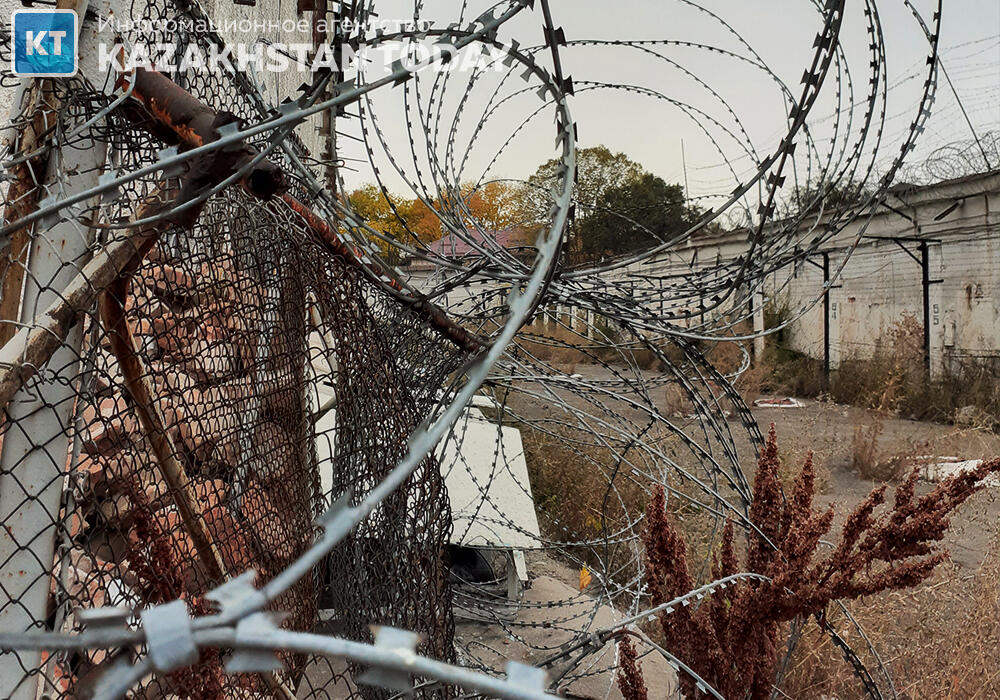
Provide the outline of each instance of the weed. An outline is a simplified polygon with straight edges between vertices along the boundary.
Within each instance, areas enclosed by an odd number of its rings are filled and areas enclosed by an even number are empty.
[[[861,600],[851,606],[851,614],[877,649],[895,683],[899,697],[936,699],[1000,697],[1000,674],[996,669],[996,651],[1000,646],[1000,596],[996,584],[1000,571],[1000,542],[995,540],[987,556],[976,573],[963,575],[957,568],[944,567],[923,586],[914,589],[887,592]],[[806,631],[796,646],[781,690],[791,697],[855,697],[861,693],[858,681],[833,647],[828,635],[816,627]],[[854,627],[839,613],[831,610],[829,621],[842,629]]]
[[[725,697],[742,697],[762,700],[771,696],[778,655],[792,620],[814,616],[822,627],[829,628],[825,610],[835,600],[864,598],[890,591],[907,590],[927,580],[948,557],[936,545],[948,527],[950,513],[981,488],[983,479],[1000,470],[1000,459],[988,460],[972,471],[947,479],[925,496],[915,496],[916,469],[896,491],[891,506],[885,508],[886,486],[873,490],[845,520],[838,543],[823,557],[820,543],[832,525],[833,510],[813,510],[814,478],[811,461],[807,459],[788,498],[782,496],[778,477],[779,461],[773,425],[758,465],[749,517],[755,528],[749,535],[744,565],[740,565],[732,522],[727,523],[720,551],[715,555],[712,576],[717,580],[746,570],[763,578],[751,581],[745,579],[711,594],[703,604],[661,611],[658,617],[666,646]],[[654,606],[691,591],[695,584],[687,565],[688,545],[666,511],[664,490],[659,487],[647,510],[647,524],[643,534],[648,564],[646,572]],[[681,691],[689,698],[707,697],[690,675],[680,674]],[[621,689],[640,687],[634,680]]]

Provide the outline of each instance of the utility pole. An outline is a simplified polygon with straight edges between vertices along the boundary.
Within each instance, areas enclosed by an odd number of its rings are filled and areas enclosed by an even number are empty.
[[[686,205],[689,198],[690,197],[689,192],[688,180],[686,164],[686,159],[684,143],[683,139],[681,139],[682,164],[684,181],[684,200]]]
[[[931,368],[931,341],[930,326],[931,322],[930,303],[930,287],[931,281],[929,275],[929,251],[927,241],[919,243],[922,286],[923,330],[923,359],[926,376],[930,378]]]
[[[943,283],[943,279],[930,279],[929,245],[941,241],[914,237],[890,236],[862,236],[869,240],[883,240],[892,242],[907,254],[921,269],[922,315],[923,334],[922,345],[923,363],[926,375],[929,379],[931,372],[931,316],[930,289],[931,285]],[[915,243],[919,254],[915,254],[911,249],[907,247],[906,243]]]
[[[64,484],[70,453],[71,433],[66,430],[74,411],[81,365],[82,323],[77,323],[43,369],[12,397],[6,409],[8,426],[0,452],[0,557],[0,566],[12,575],[5,579],[0,598],[0,629],[13,633],[35,628],[46,621]],[[7,300],[22,324],[29,324],[57,299],[88,258],[95,231],[81,218],[66,217],[47,227],[43,220],[33,227],[36,244],[27,249],[27,267],[22,289],[5,288],[5,293],[17,292],[18,300]],[[107,145],[91,130],[81,135],[71,148],[53,149],[49,156],[44,179],[46,190],[63,199],[97,186],[105,163]],[[44,674],[31,673],[43,665],[38,650],[0,653],[0,697],[16,700],[36,700]],[[58,2],[59,9],[75,9],[80,20],[79,47],[81,57],[97,57],[97,24],[86,21],[87,0],[68,2]],[[58,109],[51,119],[64,121],[55,134],[70,133],[76,125],[67,122],[67,110]],[[50,91],[55,78],[34,78],[28,90]],[[96,68],[87,61],[80,71],[99,85]]]
[[[825,389],[829,392],[830,386],[830,333],[831,321],[830,280],[830,260],[828,252],[822,252],[823,285],[824,293],[823,299],[824,327],[823,370]]]
[[[762,362],[765,350],[765,323],[763,286],[751,294],[751,300],[753,319],[753,330],[755,335],[753,343],[753,351],[755,364]]]
[[[825,389],[829,391],[830,385],[831,363],[831,303],[830,294],[835,287],[831,285],[830,272],[830,254],[827,250],[818,254],[822,256],[822,263],[818,263],[808,257],[805,258],[805,262],[821,270],[823,278],[823,372]]]

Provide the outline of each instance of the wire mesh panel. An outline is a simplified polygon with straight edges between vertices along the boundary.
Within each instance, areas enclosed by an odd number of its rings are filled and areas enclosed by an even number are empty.
[[[332,493],[368,492],[400,458],[409,436],[439,387],[466,355],[435,336],[376,287],[312,240],[298,215],[281,205],[260,206],[236,191],[208,205],[192,228],[171,231],[147,253],[120,298],[104,298],[100,317],[86,317],[79,370],[72,378],[71,417],[63,430],[72,448],[64,457],[65,501],[36,536],[56,534],[60,545],[53,562],[37,562],[24,573],[52,583],[53,622],[58,630],[80,629],[75,614],[84,608],[108,605],[147,606],[181,598],[199,615],[211,610],[203,595],[225,579],[254,568],[263,582],[289,565],[313,542],[313,521],[329,494],[321,493],[312,419],[311,383],[320,382],[336,387],[338,422]],[[291,629],[312,630],[319,600],[335,607],[352,637],[367,638],[371,623],[396,625],[426,633],[428,654],[447,660],[453,658],[451,610],[444,556],[451,521],[440,470],[432,458],[330,557],[327,581],[307,576],[274,602]],[[264,680],[224,675],[218,653],[207,654],[191,670],[151,681],[156,693],[196,697],[228,697],[265,692]],[[46,661],[54,689],[73,697],[82,694],[105,653],[56,655]],[[310,347],[310,305],[336,337],[335,347]],[[139,409],[152,415],[152,441],[129,386],[147,385],[156,402]],[[303,673],[305,657],[287,654],[283,682],[294,688]],[[35,443],[10,473],[15,479],[44,447]],[[379,579],[380,585],[368,587],[345,583]],[[8,419],[4,438],[21,424]]]
[[[330,274],[330,292],[321,296],[321,317],[330,319],[337,345],[331,351],[336,363],[337,450],[332,466],[333,493],[352,489],[363,494],[378,485],[405,454],[408,436],[415,430],[429,403],[436,401],[436,390],[463,361],[466,355],[444,341],[429,338],[420,321],[408,317],[393,303],[375,299],[370,306],[358,308],[355,301],[372,295],[357,272]],[[440,466],[435,458],[429,456],[407,481],[331,554],[329,603],[350,637],[369,638],[372,625],[389,625],[423,633],[422,651],[435,658],[454,660],[453,625],[446,554],[451,528],[451,513]],[[373,688],[363,688],[366,697],[384,693]]]

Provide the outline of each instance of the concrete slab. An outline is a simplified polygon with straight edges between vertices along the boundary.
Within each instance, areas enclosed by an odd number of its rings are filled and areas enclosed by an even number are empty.
[[[466,546],[498,547],[520,549],[536,547],[540,534],[520,432],[517,428],[497,425],[483,418],[481,413],[473,409],[468,413],[466,422],[456,428],[460,449],[455,440],[449,441],[437,452],[450,498],[454,524],[451,543]]]
[[[460,648],[465,648],[475,655],[475,661],[499,670],[508,659],[535,664],[554,653],[561,646],[578,638],[581,633],[606,627],[623,618],[620,612],[607,605],[598,605],[595,599],[578,591],[572,586],[551,576],[541,575],[533,579],[515,619],[507,624],[510,633],[500,625],[468,622],[456,624],[456,635]],[[576,669],[575,674],[581,676],[559,688],[568,697],[622,700],[613,675],[618,661],[616,644],[610,643],[594,654]],[[641,664],[651,700],[665,700],[676,697],[676,675],[659,653],[651,652],[642,657]],[[643,654],[642,643],[636,640],[637,649]]]

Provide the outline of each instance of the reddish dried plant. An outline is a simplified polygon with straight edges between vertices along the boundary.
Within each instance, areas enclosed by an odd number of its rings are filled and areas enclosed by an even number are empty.
[[[732,521],[726,523],[720,547],[712,559],[714,580],[744,571],[763,575],[771,581],[743,581],[715,592],[701,605],[681,606],[659,618],[667,647],[725,697],[764,699],[771,695],[783,624],[799,616],[822,615],[829,602],[915,586],[926,579],[949,554],[937,546],[947,529],[951,511],[980,489],[987,475],[1000,471],[1000,458],[982,462],[977,468],[948,478],[925,496],[915,496],[916,470],[897,488],[891,507],[879,508],[886,502],[886,486],[875,488],[851,513],[842,527],[839,542],[832,550],[819,547],[821,538],[830,530],[834,515],[832,507],[817,513],[813,507],[815,473],[810,454],[786,499],[781,492],[775,431],[772,424],[757,470],[749,519],[754,526],[749,532],[745,566],[739,566]],[[654,606],[690,592],[696,585],[688,570],[686,545],[667,513],[665,492],[661,486],[650,503],[643,537],[647,558],[647,579]],[[703,697],[692,678],[682,673],[679,681],[686,698]]]
[[[619,661],[616,679],[624,700],[647,700],[648,693],[638,661],[638,655],[635,647],[630,638],[626,635],[620,639],[618,646],[619,652]]]

